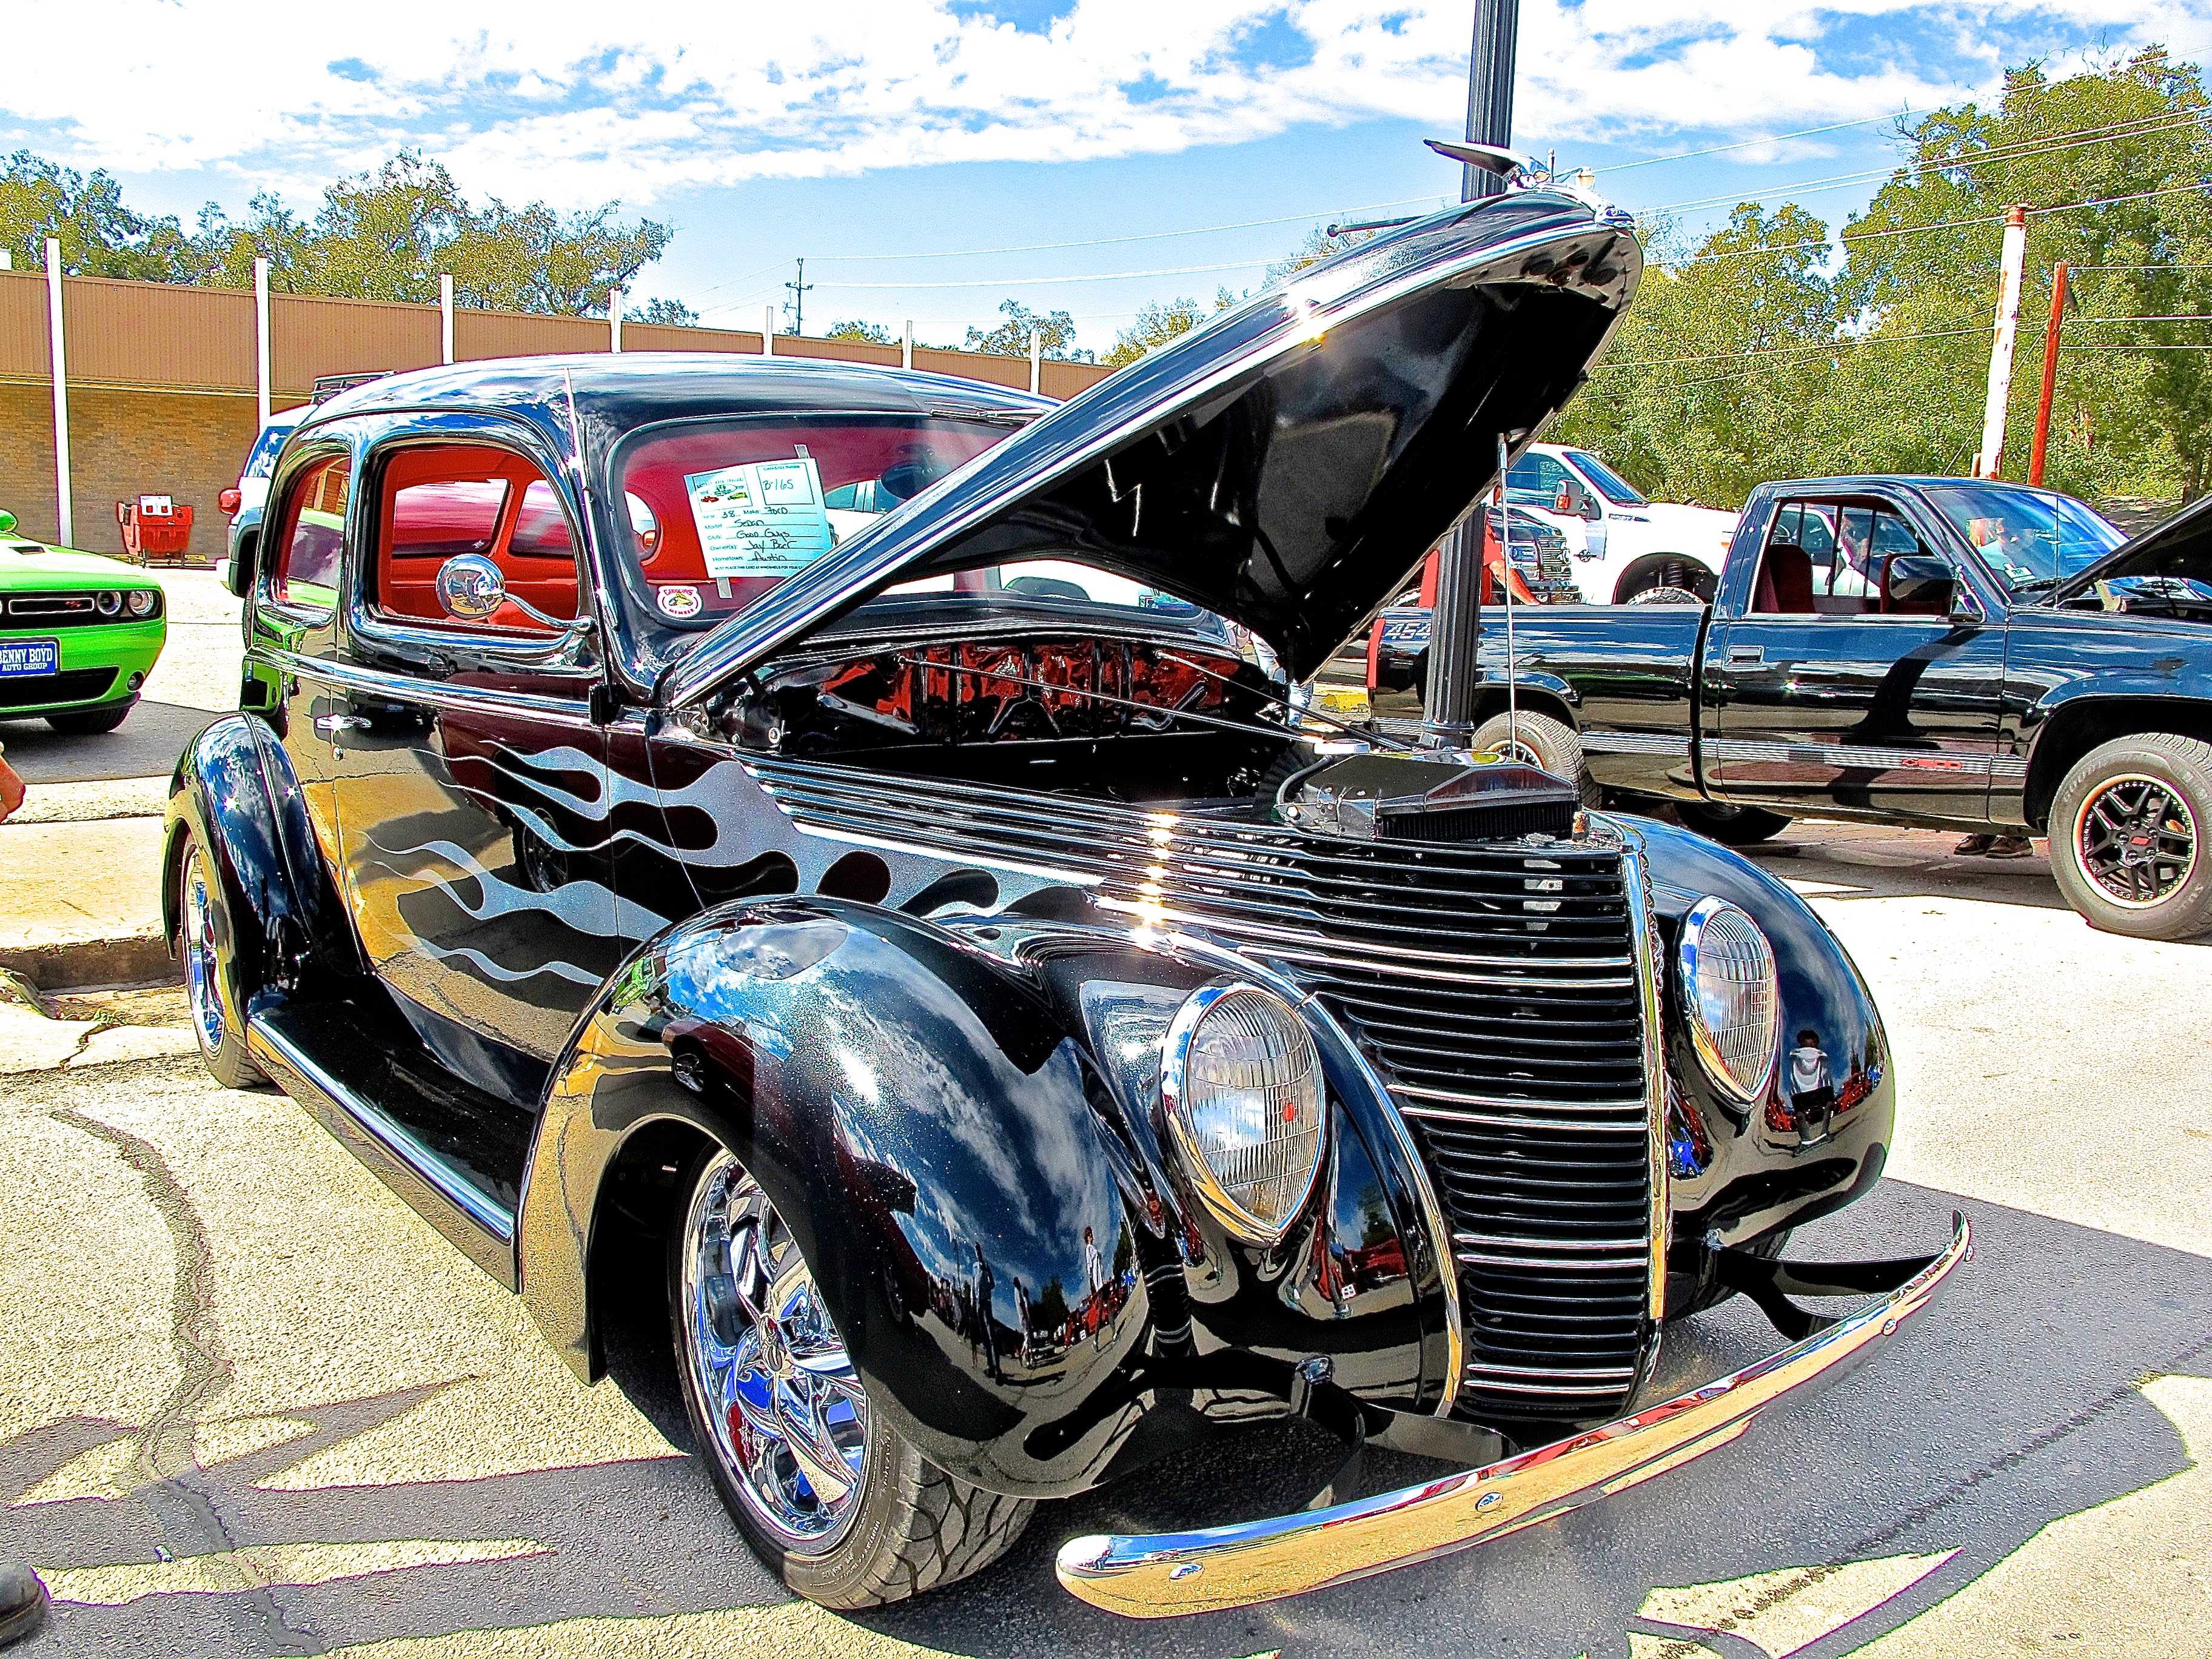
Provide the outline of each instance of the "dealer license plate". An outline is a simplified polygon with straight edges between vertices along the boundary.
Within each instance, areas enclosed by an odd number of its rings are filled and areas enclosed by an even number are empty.
[[[52,639],[0,641],[0,678],[23,678],[53,675],[58,672],[58,641]]]

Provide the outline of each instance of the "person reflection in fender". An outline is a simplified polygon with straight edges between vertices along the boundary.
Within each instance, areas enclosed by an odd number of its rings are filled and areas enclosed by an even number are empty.
[[[976,1262],[974,1297],[976,1324],[986,1362],[986,1374],[994,1381],[1000,1380],[1001,1374],[992,1310],[995,1279],[980,1243],[975,1245]]]
[[[1818,1032],[1808,1028],[1797,1033],[1797,1046],[1787,1055],[1788,1078],[1793,1111],[1802,1146],[1826,1139],[1834,1107],[1835,1093],[1827,1056],[1819,1045]]]

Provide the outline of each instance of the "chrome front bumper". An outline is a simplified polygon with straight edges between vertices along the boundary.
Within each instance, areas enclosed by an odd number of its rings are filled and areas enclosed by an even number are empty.
[[[1133,1618],[1165,1617],[1231,1608],[1328,1587],[1442,1555],[1547,1520],[1664,1473],[1740,1436],[1767,1407],[1792,1395],[1808,1395],[1850,1370],[1933,1301],[1952,1271],[1972,1254],[1971,1230],[1961,1214],[1948,1247],[1911,1279],[1878,1302],[1743,1370],[1600,1428],[1482,1468],[1322,1510],[1194,1532],[1127,1537],[1096,1535],[1073,1539],[1059,1551],[1056,1573],[1066,1589],[1096,1606]]]

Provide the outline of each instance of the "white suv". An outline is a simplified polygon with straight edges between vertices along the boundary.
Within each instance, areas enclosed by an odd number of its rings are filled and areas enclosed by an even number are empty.
[[[1559,528],[1568,541],[1577,582],[1588,603],[1626,603],[1642,595],[1680,591],[1709,603],[1737,521],[1736,514],[1687,505],[1652,503],[1589,451],[1535,444],[1511,467],[1507,478],[1508,499]]]
[[[225,556],[216,565],[217,580],[241,598],[251,577],[252,556],[277,454],[286,436],[312,411],[312,404],[272,413],[246,458],[236,485],[220,493],[217,505],[231,520]]]

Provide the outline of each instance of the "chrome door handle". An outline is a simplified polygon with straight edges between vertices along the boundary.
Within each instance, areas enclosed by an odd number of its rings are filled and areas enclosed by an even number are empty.
[[[1759,663],[1764,661],[1764,650],[1762,647],[1748,646],[1730,646],[1728,651],[1728,660],[1732,663]]]

